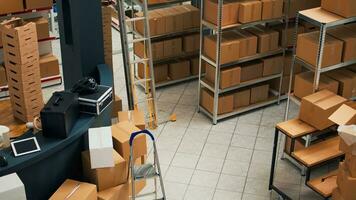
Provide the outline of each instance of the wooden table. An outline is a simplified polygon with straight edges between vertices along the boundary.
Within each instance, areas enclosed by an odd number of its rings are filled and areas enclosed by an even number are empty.
[[[13,117],[11,103],[9,99],[5,99],[7,100],[1,100],[0,103],[0,111],[1,115],[0,120],[0,125],[2,125],[6,126],[10,128],[10,136],[11,138],[20,136],[25,132],[27,131],[27,128],[25,123],[21,121],[16,119]]]

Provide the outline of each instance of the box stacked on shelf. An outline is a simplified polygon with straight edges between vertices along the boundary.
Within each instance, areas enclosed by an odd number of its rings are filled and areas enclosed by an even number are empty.
[[[15,13],[22,12],[26,10],[43,9],[52,7],[53,3],[53,1],[51,0],[10,0],[12,1],[4,0],[0,0],[0,15],[3,15]]]
[[[322,0],[321,3],[321,7],[326,10],[346,18],[356,16],[356,2],[353,0],[340,0],[336,1],[332,0]]]
[[[104,52],[104,56],[105,64],[106,64],[111,68],[113,67],[113,63],[112,56],[113,52],[112,51],[112,32],[111,25],[112,21],[111,16],[112,10],[111,6],[102,6],[102,18],[103,34]]]
[[[60,74],[59,68],[59,64],[58,60],[55,56],[51,54],[47,54],[47,55],[40,56],[39,65],[40,63],[40,70],[41,78],[43,78],[55,76]]]
[[[39,113],[43,106],[43,102],[40,77],[39,60],[39,56],[37,40],[36,26],[33,22],[26,23],[19,18],[12,18],[11,20],[7,20],[1,23],[2,35],[4,46],[4,50],[5,64],[10,94],[14,117],[25,122],[32,121]]]
[[[287,5],[284,7],[285,11],[286,14],[291,18],[292,18],[296,17],[296,13],[299,11],[308,9],[318,7],[321,5],[321,0],[284,0],[284,4]],[[287,6],[288,5],[287,1],[290,1],[290,3],[289,7]],[[287,11],[288,8],[288,12]]]
[[[200,25],[199,14],[199,9],[191,5],[180,5],[165,8],[157,9],[149,11],[150,34],[152,38],[152,56],[154,65],[155,83],[161,83],[184,79],[198,74],[198,65],[196,59],[198,55],[199,47],[200,43],[197,29]],[[134,43],[134,54],[143,59],[146,55],[144,42]],[[144,34],[144,20],[140,20],[135,22],[136,32],[143,36]],[[144,65],[142,64],[138,64],[138,78],[143,78],[145,74]],[[139,12],[135,16],[142,16],[143,14]]]

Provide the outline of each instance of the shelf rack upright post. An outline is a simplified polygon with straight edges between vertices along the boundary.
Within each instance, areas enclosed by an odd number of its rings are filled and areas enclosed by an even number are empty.
[[[263,53],[259,53],[255,55],[246,57],[229,63],[221,64],[221,42],[223,30],[242,29],[262,24],[267,24],[273,22],[282,22],[286,21],[285,16],[279,18],[263,20],[242,24],[237,23],[232,25],[222,26],[222,12],[223,0],[218,0],[218,4],[217,25],[204,20],[204,0],[201,0],[200,17],[201,22],[200,29],[200,41],[199,64],[198,108],[198,112],[202,112],[212,120],[213,124],[217,124],[219,120],[225,119],[242,113],[276,103],[279,103],[281,99],[281,93],[283,70],[278,74],[260,78],[255,80],[245,82],[235,86],[225,89],[220,89],[220,72],[222,68],[244,63],[250,61],[280,54],[285,55],[286,48],[282,47],[270,52]],[[268,99],[267,101],[250,105],[239,109],[229,113],[218,115],[219,95],[228,92],[245,87],[275,79],[280,78],[279,90],[274,98]],[[216,58],[214,61],[203,54],[204,44],[204,36],[205,30],[212,30],[216,35]],[[213,92],[214,97],[213,104],[213,112],[211,113],[200,105],[201,96],[201,88],[204,87]],[[215,80],[213,85],[211,85],[202,79],[203,76],[202,67],[203,62],[206,62],[215,67]],[[285,28],[287,31],[287,24]]]

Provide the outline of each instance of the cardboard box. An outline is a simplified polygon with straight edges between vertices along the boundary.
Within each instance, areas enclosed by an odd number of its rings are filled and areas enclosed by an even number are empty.
[[[295,78],[294,91],[294,95],[299,98],[302,98],[313,93],[314,73],[312,72],[302,72],[304,73],[297,74]],[[327,89],[335,94],[337,94],[338,93],[339,83],[336,81],[324,75],[320,76],[319,86],[319,90]]]
[[[165,27],[165,31],[164,31],[166,34],[174,32],[175,29],[174,24],[174,18],[175,20],[174,14],[167,9],[163,8],[162,9],[158,9],[157,8],[156,13],[160,15],[160,17],[161,17],[165,18],[164,23],[165,21],[164,29]]]
[[[150,35],[153,36],[164,34],[166,28],[165,27],[165,18],[163,17],[153,10],[154,11],[149,11],[148,17],[149,19],[150,31]],[[139,20],[134,22],[136,31],[142,35],[144,35],[144,22],[143,20]],[[143,13],[142,12],[139,12],[135,13],[136,17],[143,17]]]
[[[90,162],[92,169],[108,167],[112,167],[114,166],[114,162],[112,154],[113,143],[111,135],[111,128],[109,127],[102,127],[98,128],[90,128],[88,131],[89,150],[90,154]]]
[[[162,82],[167,81],[168,77],[168,65],[166,64],[162,64],[164,65],[154,65],[154,73],[155,83],[159,83]],[[145,77],[144,64],[140,63],[138,65],[138,75],[140,78],[144,78]],[[148,74],[149,72],[151,70],[148,70]]]
[[[61,200],[65,199],[72,200],[84,199],[89,200],[97,200],[97,190],[96,185],[83,182],[75,181],[76,180],[67,179],[57,190],[49,199],[52,200]]]
[[[171,8],[167,8],[169,12],[171,12],[172,13],[174,18],[173,21],[174,32],[179,32],[183,30],[184,28],[184,13],[179,11],[180,10],[177,10],[173,7],[169,7]]]
[[[132,186],[127,183],[126,184],[122,184],[118,186],[114,187],[98,192],[98,200],[129,200],[129,187],[131,187]]]
[[[267,29],[261,26],[256,27],[248,28],[247,30],[252,33],[258,37],[258,52],[261,53],[262,53],[275,50],[278,49],[279,37],[279,33],[276,31],[272,29]]]
[[[286,54],[284,58],[284,66],[283,75],[285,76],[289,76],[291,71],[292,61],[292,55],[290,54]],[[295,62],[294,65],[293,75],[294,74],[298,74],[302,72],[302,65],[299,64]]]
[[[239,22],[242,23],[247,23],[261,20],[262,16],[262,4],[260,1],[256,1],[255,0],[251,1],[243,1],[240,3],[239,10]]]
[[[235,67],[226,68],[222,68],[220,71],[220,81],[219,85],[220,89],[225,89],[239,84],[241,79],[241,67],[237,66],[233,66]],[[205,77],[207,81],[213,84],[215,84],[215,69],[217,69],[209,64],[207,64],[206,67],[206,73]]]
[[[58,75],[60,74],[59,65],[58,59],[53,55],[52,54],[48,54],[40,57],[40,68],[41,78],[44,78],[53,76]]]
[[[198,75],[199,71],[199,58],[193,58],[195,59],[191,59],[190,62],[191,74],[194,75]],[[202,64],[202,73],[206,72],[205,71],[205,66],[206,65]]]
[[[190,4],[186,4],[182,5],[182,7],[183,8],[189,11],[190,13],[190,15],[188,16],[192,26],[191,28],[196,28],[200,27],[200,9]]]
[[[282,79],[281,95],[282,94],[287,94],[289,90],[289,88],[290,76],[283,76]],[[273,79],[270,83],[270,88],[276,91],[278,91],[280,86],[280,80],[279,78],[277,79]],[[295,76],[293,76],[292,85],[292,87],[291,88],[293,92],[293,90],[295,78]]]
[[[355,73],[351,71],[342,69],[340,70],[336,70],[328,72],[325,75],[339,82],[338,94],[348,99],[349,99],[355,96],[356,94],[356,73]]]
[[[356,2],[353,0],[337,0],[339,1],[331,0],[322,0],[321,2],[321,6],[323,9],[336,14],[342,16],[346,18],[356,16]]]
[[[6,0],[0,0],[0,15],[13,13],[20,12],[24,10],[23,0],[10,0],[12,1]]]
[[[0,178],[0,196],[5,199],[12,200],[28,199],[26,197],[25,187],[24,185],[16,173],[12,173],[12,174],[5,175],[1,177]]]
[[[164,54],[163,52],[164,57],[171,57],[179,55],[182,53],[182,38],[174,38],[176,39],[164,40],[163,42],[163,46]]]
[[[337,183],[340,193],[345,200],[349,200],[356,199],[356,194],[355,190],[356,186],[356,177],[352,177],[349,171],[343,162],[341,162],[339,166],[339,168],[337,178]]]
[[[118,116],[118,112],[121,111],[122,111],[122,100],[119,96],[115,95],[113,103],[112,116],[113,118],[117,118]]]
[[[186,30],[191,28],[192,26],[192,22],[190,18],[191,17],[190,14],[189,10],[184,9],[182,6],[173,6],[175,7],[171,7],[174,11],[175,9],[176,14],[181,17],[182,21],[182,29],[180,30]]]
[[[332,193],[332,199],[335,200],[345,200],[341,194],[339,189],[337,188],[335,188]]]
[[[26,10],[39,9],[44,8],[48,8],[52,7],[53,3],[53,1],[51,0],[25,0],[25,6]]]
[[[270,27],[279,32],[279,45],[281,46],[288,47],[292,47],[294,44],[295,27],[295,23],[289,23],[288,26],[287,31],[285,28],[285,24],[280,24]],[[304,31],[304,27],[300,25],[298,27],[298,34],[303,33]]]
[[[351,176],[352,177],[356,178],[356,155],[354,155],[350,153],[349,153],[347,154],[346,154],[344,162],[346,167],[349,171]]]
[[[273,19],[282,17],[283,11],[283,0],[261,0],[262,6],[262,20]]]
[[[263,65],[263,76],[269,76],[281,73],[282,72],[283,64],[283,56],[273,56],[275,57],[270,57],[262,59]]]
[[[250,103],[251,90],[250,89],[246,89],[244,90],[238,91],[233,94],[234,102],[234,109],[236,109],[248,106]]]
[[[328,30],[328,34],[344,42],[343,49],[342,61],[345,62],[349,61],[354,60],[356,59],[356,31],[353,31],[345,27],[341,26],[334,29]]]
[[[324,90],[302,98],[300,109],[299,118],[303,121],[320,130],[323,130],[335,124],[332,121],[328,119],[330,115],[336,111],[346,100],[346,99],[331,92],[327,90]]]
[[[142,130],[146,129],[145,128],[145,120],[144,113],[142,111],[136,110],[132,110],[134,111],[123,111],[118,113],[118,120],[119,122],[128,121],[132,123],[137,127]]]
[[[241,82],[244,82],[256,79],[262,77],[263,73],[263,63],[259,61],[255,61],[255,62],[246,63],[242,65],[241,66]]]
[[[127,121],[123,121],[125,122],[120,122],[116,124],[111,127],[114,146],[114,148],[128,163],[129,161],[130,151],[130,147],[129,142],[131,134],[135,132],[140,131],[140,129],[138,128],[133,124]],[[138,158],[142,156],[147,154],[147,152],[146,135],[141,134],[134,138],[135,139],[133,143],[134,147],[134,152],[133,154],[134,158]]]
[[[339,107],[329,118],[331,121],[339,125],[349,125],[356,124],[356,110],[353,108],[345,104]]]
[[[164,58],[164,42],[155,42],[151,44],[152,50],[152,57],[155,61],[155,59],[160,59]],[[133,44],[134,50],[134,54],[141,58],[144,58],[145,56],[145,47],[143,42],[137,42]]]
[[[251,92],[250,103],[253,104],[257,103],[262,102],[268,99],[269,91],[269,85],[267,84],[263,85],[261,85],[256,87],[252,87],[251,90]]]
[[[339,149],[345,153],[345,154],[349,154],[355,156],[356,156],[356,129],[355,125],[345,125],[347,126],[342,125],[340,126],[339,126],[338,130],[340,138],[341,138],[340,141]]]
[[[200,48],[200,35],[198,34],[194,34],[196,35],[191,35],[183,37],[183,51],[186,52],[197,52]]]
[[[83,174],[85,180],[96,185],[97,185],[98,191],[106,190],[106,189],[114,187],[127,182],[128,172],[128,164],[113,148],[112,150],[112,155],[114,162],[114,167],[102,168],[92,169],[91,164],[90,165],[91,161],[89,154],[89,152],[87,151],[82,152],[82,156]]]
[[[34,22],[36,24],[36,28],[38,40],[41,40],[46,39],[50,37],[49,32],[49,26],[48,19],[47,19],[43,17],[38,17],[40,18],[35,18],[27,20],[25,21]]]
[[[5,67],[1,65],[0,66],[0,87],[8,85],[7,84],[7,80]]]
[[[232,94],[227,94],[229,95],[221,95],[219,96],[218,105],[218,113],[216,114],[222,114],[232,112],[234,107],[234,99]],[[208,112],[213,113],[214,106],[214,97],[213,93],[204,88],[201,91],[201,100],[200,105],[205,108]]]
[[[239,2],[230,0],[228,1],[223,1],[222,12],[222,18],[221,25],[224,26],[238,23],[239,11]],[[204,19],[216,25],[218,24],[218,1],[216,0],[204,0]]]
[[[240,57],[240,42],[235,38],[227,37],[229,38],[227,38],[223,36],[227,34],[225,33],[224,33],[222,38],[221,45],[221,50],[220,63],[223,64],[238,60]],[[209,36],[205,36],[204,39],[204,43],[203,48],[204,54],[213,60],[216,61],[216,35],[211,35]]]
[[[175,80],[184,78],[189,76],[190,74],[190,64],[189,60],[185,60],[187,61],[182,61],[174,63],[172,63],[168,65],[168,75],[170,79]]]
[[[316,30],[315,32],[305,33],[298,35],[297,48],[296,55],[300,58],[312,65],[317,67],[317,58],[319,46],[319,38],[320,32]],[[331,36],[326,35],[324,46],[323,56],[322,60],[321,67],[325,67],[337,64],[341,62],[342,58],[343,42]]]
[[[257,53],[257,49],[258,39],[256,36],[249,32],[244,30],[241,30],[232,32],[234,34],[229,37],[235,38],[239,41],[240,45],[238,46],[240,47],[239,54],[239,58],[243,58],[249,56],[255,55]],[[227,36],[229,36],[228,34]]]

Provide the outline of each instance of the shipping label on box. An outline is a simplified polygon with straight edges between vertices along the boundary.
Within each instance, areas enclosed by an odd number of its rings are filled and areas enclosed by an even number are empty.
[[[98,128],[90,128],[88,131],[88,137],[89,145],[90,157],[91,165],[92,169],[108,167],[112,167],[114,166],[114,162],[112,154],[113,145],[111,129],[110,127],[102,127]]]

